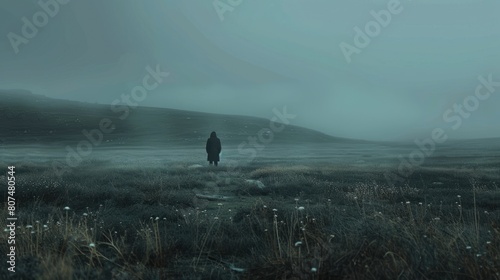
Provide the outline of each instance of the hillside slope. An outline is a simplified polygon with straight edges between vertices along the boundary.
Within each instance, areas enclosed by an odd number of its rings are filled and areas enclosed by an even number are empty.
[[[91,131],[98,128],[102,119],[109,119],[115,127],[111,133],[104,133],[102,144],[115,145],[145,145],[149,146],[178,145],[199,145],[205,141],[211,131],[217,131],[219,137],[226,143],[240,143],[247,140],[251,136],[256,137],[261,129],[270,127],[269,119],[242,116],[214,114],[161,108],[143,107],[131,108],[128,116],[123,118],[123,112],[113,112],[110,105],[95,104],[55,99],[19,90],[0,91],[0,139],[5,144],[25,144],[30,143],[59,145],[65,143],[71,143],[85,139],[83,130]],[[296,144],[353,141],[353,140],[333,137],[316,131],[292,125],[287,125],[284,130],[273,135],[273,144],[292,143]]]

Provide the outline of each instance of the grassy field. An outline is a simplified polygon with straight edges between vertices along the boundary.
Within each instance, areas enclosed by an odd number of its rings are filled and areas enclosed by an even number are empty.
[[[0,122],[0,178],[2,200],[1,219],[7,222],[8,210],[7,165],[16,165],[16,273],[8,272],[6,262],[0,272],[0,279],[337,279],[500,279],[500,139],[486,139],[467,141],[450,141],[438,147],[409,177],[393,186],[388,184],[385,174],[398,170],[399,155],[408,155],[417,147],[412,143],[378,143],[336,138],[312,130],[290,125],[275,135],[270,143],[250,144],[248,139],[270,125],[268,119],[210,114],[167,109],[138,107],[125,120],[112,113],[109,106],[51,99],[25,92],[7,93],[1,92],[0,117],[6,121]],[[68,149],[77,149],[80,142],[90,140],[83,131],[94,131],[93,138],[99,140],[77,165],[56,176],[53,162],[67,163]],[[206,166],[204,144],[211,130],[216,130],[223,144],[221,165],[216,169]],[[115,130],[97,137],[95,131],[102,119],[110,119],[116,126]],[[7,228],[0,238],[0,252],[10,252],[7,236],[11,233]],[[237,149],[242,143],[246,145],[244,150]],[[235,169],[228,162],[238,162]]]
[[[180,162],[151,167],[113,165],[106,161],[90,160],[58,179],[46,164],[33,162],[16,164],[18,216],[16,274],[1,270],[0,279],[15,279],[500,279],[500,182],[498,173],[454,168],[418,168],[405,184],[390,188],[383,177],[386,167],[345,164],[295,164],[283,162],[256,162],[233,168],[190,167],[190,162]],[[1,235],[0,242],[2,252],[7,252],[5,236]],[[245,180],[258,180],[266,186],[262,188]],[[6,221],[7,211],[3,206],[0,215]],[[7,195],[3,187],[3,198]]]

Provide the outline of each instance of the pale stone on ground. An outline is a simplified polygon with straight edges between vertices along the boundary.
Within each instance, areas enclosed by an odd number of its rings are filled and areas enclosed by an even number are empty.
[[[265,187],[265,186],[261,181],[257,180],[248,179],[244,181],[248,184],[253,185],[254,185],[261,189],[264,189]]]

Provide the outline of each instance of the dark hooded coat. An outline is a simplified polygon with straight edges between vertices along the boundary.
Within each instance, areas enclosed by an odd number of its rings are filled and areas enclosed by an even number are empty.
[[[216,137],[216,132],[212,132],[206,143],[207,161],[220,161],[220,159],[219,155],[221,151],[221,144],[220,139]]]

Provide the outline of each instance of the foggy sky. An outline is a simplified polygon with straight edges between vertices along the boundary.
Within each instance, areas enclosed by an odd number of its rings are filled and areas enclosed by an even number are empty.
[[[240,5],[225,13],[222,22],[211,1],[190,1],[74,0],[60,6],[58,13],[26,44],[19,45],[19,53],[15,53],[7,35],[11,32],[22,35],[23,17],[32,20],[34,14],[42,10],[37,1],[4,0],[0,9],[0,89],[25,89],[50,97],[100,103],[110,103],[141,83],[148,65],[154,68],[158,65],[171,74],[140,105],[272,118],[272,108],[287,106],[288,112],[297,115],[292,124],[315,129],[334,136],[373,140],[397,140],[429,137],[433,128],[443,127],[451,138],[500,137],[500,87],[480,104],[456,131],[451,128],[454,123],[443,120],[443,114],[475,93],[479,76],[493,75],[493,81],[500,81],[500,22],[498,18],[500,2],[491,0],[417,0],[400,2],[402,12],[392,16],[390,23],[358,54],[353,54],[351,63],[347,62],[339,46],[343,42],[354,45],[355,26],[362,28],[374,18],[369,11],[386,10],[388,1],[276,0],[242,0]]]

